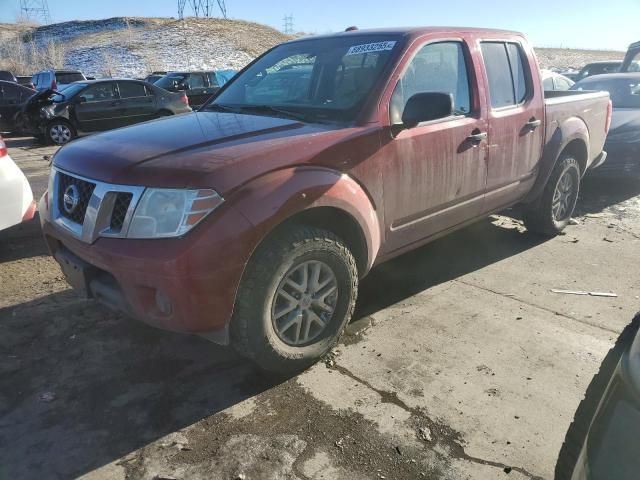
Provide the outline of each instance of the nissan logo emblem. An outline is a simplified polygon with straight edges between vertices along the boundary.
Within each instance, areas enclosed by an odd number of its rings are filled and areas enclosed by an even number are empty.
[[[72,184],[68,186],[64,192],[63,197],[63,205],[64,209],[68,214],[72,214],[76,209],[80,199],[80,195],[77,186]]]

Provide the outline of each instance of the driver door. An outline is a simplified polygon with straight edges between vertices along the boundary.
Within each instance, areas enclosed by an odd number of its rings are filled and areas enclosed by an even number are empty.
[[[475,77],[467,46],[463,41],[445,41],[423,45],[416,48],[396,86],[390,104],[391,124],[401,124],[402,113],[409,98],[419,92],[440,92],[452,94],[455,114],[445,118],[422,123],[413,128],[400,130],[391,141],[384,146],[384,201],[386,224],[386,253],[390,252],[425,239],[480,215],[484,196],[487,168],[485,157],[487,123],[482,113],[482,107],[470,88],[470,80]]]
[[[121,121],[123,121],[123,108],[117,95],[115,82],[109,81],[92,84],[77,94],[74,98],[75,105],[74,109],[79,128],[79,130],[88,132],[105,130],[121,126]]]

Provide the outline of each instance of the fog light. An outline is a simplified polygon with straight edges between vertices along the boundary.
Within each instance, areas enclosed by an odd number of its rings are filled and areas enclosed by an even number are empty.
[[[158,289],[156,290],[155,299],[156,305],[161,314],[168,315],[172,313],[172,305],[170,299],[165,293]]]

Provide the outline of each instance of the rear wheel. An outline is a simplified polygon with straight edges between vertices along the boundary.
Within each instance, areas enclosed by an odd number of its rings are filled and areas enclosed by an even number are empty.
[[[63,145],[75,138],[76,134],[75,130],[71,124],[64,120],[54,120],[48,124],[46,131],[46,139],[56,145]]]
[[[275,233],[260,246],[250,261],[240,286],[231,327],[231,340],[237,351],[256,362],[259,367],[275,373],[290,373],[302,370],[317,361],[334,346],[353,312],[357,293],[358,277],[355,259],[342,240],[329,231],[309,227],[293,225]]]
[[[540,198],[524,211],[524,223],[528,230],[537,233],[550,236],[556,235],[566,227],[570,220],[576,205],[580,186],[581,174],[578,162],[572,156],[566,155],[559,159]]]

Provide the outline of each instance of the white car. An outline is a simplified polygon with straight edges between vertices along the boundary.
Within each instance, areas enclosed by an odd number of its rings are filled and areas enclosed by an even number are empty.
[[[31,220],[34,216],[36,211],[36,206],[30,186],[24,174],[11,158],[8,154],[6,145],[0,136],[0,231],[20,223]]]
[[[543,83],[543,87],[544,91],[564,91],[569,90],[571,86],[573,86],[575,82],[565,76],[553,71],[544,69],[541,71]]]

